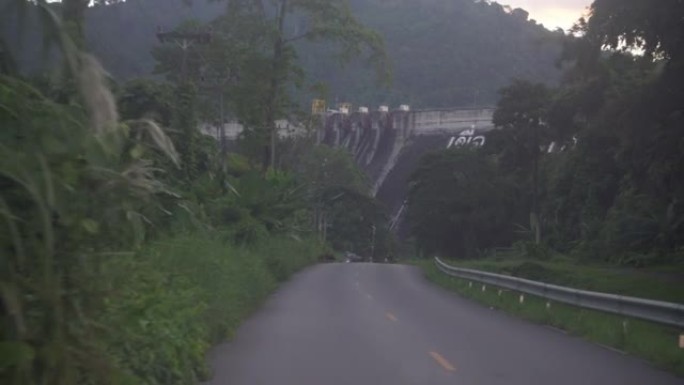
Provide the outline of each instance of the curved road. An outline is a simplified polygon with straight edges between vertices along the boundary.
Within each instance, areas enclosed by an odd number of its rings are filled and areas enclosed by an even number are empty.
[[[484,385],[683,385],[684,380],[656,369],[641,360],[620,354],[559,332],[515,318],[454,295],[427,282],[416,268],[401,265],[359,264],[319,264],[298,274],[270,298],[263,307],[242,326],[232,342],[218,346],[209,356],[214,375],[209,385],[434,385],[449,384]]]

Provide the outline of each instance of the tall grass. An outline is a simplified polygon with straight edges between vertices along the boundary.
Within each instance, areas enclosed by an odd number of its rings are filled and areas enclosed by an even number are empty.
[[[108,284],[110,292],[106,309],[99,322],[109,330],[104,341],[112,361],[116,363],[118,377],[127,379],[133,383],[158,384],[191,384],[206,378],[205,353],[213,343],[232,336],[241,321],[257,307],[278,283],[306,265],[313,263],[323,250],[322,246],[314,242],[279,238],[264,240],[259,247],[239,247],[208,234],[189,234],[159,240],[145,247],[136,255],[111,261],[107,267],[111,273]]]
[[[0,376],[7,383],[96,383],[88,368],[100,367],[98,348],[92,338],[91,311],[99,300],[96,281],[91,278],[98,273],[102,258],[125,243],[130,243],[128,220],[142,206],[143,198],[154,190],[154,185],[147,184],[149,174],[126,174],[125,170],[133,165],[143,165],[137,168],[145,171],[144,162],[122,156],[122,149],[127,140],[123,127],[114,124],[105,136],[89,128],[85,111],[74,106],[58,105],[27,84],[15,78],[0,76],[0,169],[0,291],[2,302],[0,341]],[[116,226],[118,231],[107,231]]]
[[[0,383],[9,385],[126,384],[191,384],[207,376],[204,354],[212,343],[232,335],[238,325],[276,286],[297,270],[315,261],[324,248],[315,241],[286,238],[286,220],[301,207],[295,205],[273,213],[284,199],[273,199],[270,206],[258,200],[251,205],[274,218],[261,219],[256,246],[241,246],[225,241],[231,223],[212,220],[209,210],[244,209],[246,202],[231,200],[220,190],[210,193],[198,187],[199,174],[181,182],[173,172],[181,165],[174,145],[162,128],[149,121],[120,122],[104,71],[94,58],[78,50],[66,33],[52,7],[42,0],[34,3],[55,35],[66,63],[59,101],[49,98],[19,77],[0,74],[0,263]],[[203,176],[209,186],[217,186],[217,179],[209,169]],[[275,185],[263,180],[256,190],[267,190]],[[30,2],[13,0],[19,8]],[[186,187],[176,193],[169,185]]]
[[[85,106],[76,99],[59,104],[18,78],[0,75],[0,284],[0,383],[13,385],[54,384],[190,384],[205,376],[204,355],[210,344],[233,333],[240,320],[274,288],[296,270],[315,260],[321,247],[311,242],[274,238],[261,239],[258,247],[237,247],[205,233],[198,232],[158,237],[174,227],[168,223],[183,221],[177,213],[184,202],[159,180],[158,158],[164,156],[174,163],[179,159],[172,144],[159,127],[145,122],[117,123],[107,88],[89,89],[95,104]],[[78,60],[92,87],[103,87],[101,69],[90,60]],[[180,227],[184,229],[196,228],[211,229],[210,223]],[[156,238],[146,237],[146,231],[154,227]]]
[[[77,105],[57,104],[17,78],[0,77],[0,211],[0,384],[191,384],[207,375],[203,357],[210,344],[233,334],[240,321],[274,288],[294,272],[312,262],[322,253],[322,246],[312,241],[266,236],[253,246],[240,247],[222,240],[226,229],[212,230],[210,222],[180,226],[185,235],[173,235],[171,223],[198,221],[206,216],[198,205],[197,217],[191,210],[178,208],[186,204],[157,178],[160,171],[151,160],[163,153],[174,162],[177,158],[172,145],[157,126],[139,122],[94,128],[88,115]],[[146,230],[155,227],[155,238],[145,237]]]

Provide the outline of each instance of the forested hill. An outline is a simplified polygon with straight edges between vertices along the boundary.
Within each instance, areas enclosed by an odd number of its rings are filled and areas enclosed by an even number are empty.
[[[86,36],[89,48],[104,64],[106,68],[116,79],[123,80],[145,76],[152,73],[155,63],[150,51],[157,42],[156,34],[158,27],[170,29],[189,19],[208,21],[223,12],[226,4],[207,0],[192,2],[180,0],[128,0],[104,6],[90,7],[86,13]],[[17,13],[10,11],[0,15],[0,31],[2,35],[10,37],[7,42],[13,52],[13,56],[23,71],[31,73],[44,69],[45,60],[41,35],[43,26],[33,8],[29,8],[24,20],[19,23]],[[8,0],[0,0],[0,9],[11,8],[12,2]]]
[[[310,83],[322,81],[329,85],[328,99],[360,103],[409,103],[416,107],[427,106],[431,107],[495,103],[497,90],[508,84],[512,78],[522,78],[534,81],[553,82],[559,73],[554,64],[560,50],[559,35],[527,19],[527,13],[521,10],[511,10],[496,3],[466,0],[352,0],[352,7],[360,20],[384,36],[394,73],[391,89],[378,89],[371,71],[363,68],[363,63],[356,63],[341,69],[337,58],[327,54],[325,47],[306,45],[300,47],[299,54]],[[169,29],[188,19],[209,20],[223,12],[225,2],[194,0],[189,7],[181,0],[128,0],[122,3],[91,8],[87,14],[87,34],[90,48],[104,63],[108,71],[120,81],[150,75],[154,67],[154,60],[150,52],[156,41],[157,26]],[[36,63],[35,58],[24,58],[21,62]],[[34,32],[34,38],[25,37],[25,41],[40,41]]]
[[[327,81],[331,86],[331,96],[355,101],[359,98],[385,101],[393,104],[404,102],[417,106],[432,107],[494,104],[499,89],[509,84],[513,77],[551,83],[557,79],[559,72],[555,64],[560,52],[560,33],[550,31],[528,19],[526,12],[520,9],[513,11],[498,4],[468,0],[353,0],[352,5],[360,20],[378,31],[384,36],[394,71],[392,91],[375,93],[370,71],[364,72],[353,66],[343,71],[337,70],[332,59],[323,60],[315,55],[316,51],[304,51],[301,56],[312,76]]]
[[[225,2],[218,2],[206,0],[185,1],[181,0],[129,0],[125,2],[91,8],[87,14],[86,36],[88,36],[90,47],[103,62],[112,75],[119,79],[124,80],[148,75],[154,71],[155,61],[151,54],[152,49],[158,42],[156,34],[159,28],[169,30],[188,20],[208,21],[220,15],[225,10]]]

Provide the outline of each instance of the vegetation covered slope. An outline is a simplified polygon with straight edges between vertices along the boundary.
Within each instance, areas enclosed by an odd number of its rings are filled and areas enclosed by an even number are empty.
[[[678,2],[669,4],[666,12],[653,10],[644,1],[616,2],[597,0],[592,4],[592,17],[578,25],[582,36],[568,40],[562,58],[570,65],[558,87],[518,80],[502,90],[493,122],[501,129],[490,132],[487,145],[480,149],[455,149],[426,157],[412,179],[409,216],[413,219],[416,239],[423,251],[462,258],[484,255],[488,249],[514,246],[531,257],[545,258],[556,252],[570,254],[583,261],[596,261],[637,266],[682,262],[684,255],[684,176],[682,89],[672,85],[682,83],[684,74],[684,39],[679,25],[684,9]],[[634,48],[643,49],[644,55],[632,55]],[[426,232],[425,223],[435,224],[436,228]]]
[[[379,32],[386,42],[387,51],[394,70],[393,85],[388,87],[378,83],[373,72],[361,62],[351,63],[343,68],[333,43],[308,43],[297,41],[302,68],[307,75],[308,83],[300,92],[299,99],[307,103],[312,96],[325,95],[331,102],[350,101],[357,104],[406,103],[419,107],[490,105],[495,103],[497,90],[514,78],[523,78],[544,83],[557,82],[559,73],[554,63],[560,51],[561,34],[549,31],[527,18],[526,12],[508,8],[492,2],[467,0],[391,1],[358,0],[351,2],[354,13],[364,24]],[[226,6],[224,2],[169,0],[129,0],[122,3],[93,7],[85,13],[88,46],[102,61],[106,69],[120,80],[152,75],[156,64],[150,50],[157,44],[156,35],[159,27],[170,31],[188,18],[206,22],[221,15]],[[35,69],[40,57],[39,36],[28,28],[28,35],[23,39],[34,48],[20,60]],[[289,36],[297,36],[307,26],[302,18],[296,16],[285,25]],[[321,82],[328,84],[324,91],[319,87],[309,87]],[[17,31],[15,22],[7,24],[9,31]]]
[[[327,250],[309,228],[306,203],[292,199],[293,176],[263,178],[255,171],[242,169],[257,176],[216,175],[216,143],[198,144],[194,151],[204,150],[208,155],[191,170],[181,164],[173,141],[155,124],[138,120],[117,121],[112,96],[98,79],[96,62],[83,56],[78,73],[87,74],[81,90],[67,103],[51,98],[17,77],[0,74],[0,120],[2,127],[0,153],[0,213],[2,220],[0,235],[0,321],[0,381],[5,384],[107,384],[189,384],[206,377],[205,354],[211,344],[230,335],[239,323],[281,281],[297,270],[312,263]],[[97,104],[80,103],[81,95],[97,100]],[[231,177],[232,193],[220,183]]]
[[[149,79],[117,84],[87,49],[84,16],[89,1],[67,0],[60,3],[12,1],[16,22],[37,23],[54,55],[56,70],[33,77],[23,76],[22,62],[6,50],[0,51],[0,304],[0,383],[10,384],[193,384],[208,378],[204,357],[212,344],[231,335],[241,321],[281,282],[306,265],[332,258],[326,242],[361,253],[386,252],[391,237],[380,230],[371,244],[368,227],[386,228],[385,219],[349,154],[317,145],[308,134],[286,140],[270,136],[273,120],[283,116],[289,98],[286,91],[291,82],[290,58],[234,38],[234,29],[226,28],[217,43],[228,52],[244,52],[237,63],[221,55],[211,56],[213,68],[264,70],[250,67],[254,62],[273,64],[264,75],[270,87],[261,88],[264,79],[242,78],[221,84],[226,88],[215,90],[229,95],[252,95],[260,102],[242,116],[253,118],[247,128],[252,137],[239,141],[239,150],[229,154],[226,147],[199,132],[197,122],[210,120],[215,111],[202,105],[200,78],[167,65],[166,83]],[[278,145],[278,162],[263,162],[262,153],[248,150],[251,143],[259,150]],[[348,226],[352,231],[326,236],[330,223]],[[159,61],[174,60],[182,49],[174,44]],[[1,30],[1,47],[18,32]],[[277,35],[262,33],[267,47],[280,39]],[[362,219],[348,215],[361,209],[371,213]],[[345,26],[361,27],[348,17]],[[256,28],[274,20],[263,18]],[[341,3],[325,2],[332,10]]]
[[[353,65],[345,69],[337,69],[334,57],[320,59],[320,54],[324,49],[318,47],[301,53],[306,67],[312,74],[312,78],[330,83],[330,98],[361,103],[411,104],[416,107],[440,107],[493,105],[497,99],[497,91],[516,77],[544,83],[555,83],[560,76],[556,64],[564,34],[550,31],[528,19],[525,11],[518,9],[514,11],[495,2],[464,0],[429,0],[421,1],[401,0],[375,1],[357,0],[352,2],[355,11],[359,18],[382,34],[393,66],[393,85],[389,89],[378,88],[368,73],[358,66]]]

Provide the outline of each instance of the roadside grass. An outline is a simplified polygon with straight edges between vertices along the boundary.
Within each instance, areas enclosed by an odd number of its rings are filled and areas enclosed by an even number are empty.
[[[316,262],[318,256],[325,251],[323,246],[312,240],[297,241],[287,238],[270,237],[251,247],[236,246],[211,234],[195,233],[164,238],[150,244],[131,256],[114,259],[106,266],[109,291],[99,323],[106,329],[102,342],[113,365],[113,383],[132,384],[183,384],[196,383],[209,377],[205,356],[209,348],[217,342],[232,337],[242,321],[253,312],[278,285],[300,269]]]
[[[627,319],[614,315],[575,307],[550,301],[547,309],[547,301],[541,298],[525,295],[524,302],[520,304],[520,293],[500,289],[487,285],[484,292],[481,284],[449,276],[439,271],[431,260],[424,260],[415,262],[424,272],[428,280],[447,289],[491,307],[499,309],[527,320],[565,330],[570,334],[581,337],[593,342],[623,351],[629,354],[648,360],[656,366],[684,377],[684,350],[678,347],[679,331],[653,323],[634,319]],[[482,263],[468,262],[457,264],[461,267],[478,268],[484,270]],[[594,284],[602,288],[615,286],[615,281],[607,285]],[[502,272],[500,270],[494,270],[490,264],[490,271]],[[630,286],[629,290],[632,291],[636,288]]]
[[[665,279],[661,277],[669,274],[684,277],[684,265],[639,269],[620,268],[588,265],[579,263],[568,258],[556,258],[546,261],[512,258],[489,258],[480,260],[450,261],[448,263],[455,266],[504,274],[565,286],[588,290],[680,303],[684,303],[684,281],[677,282],[673,279]]]

